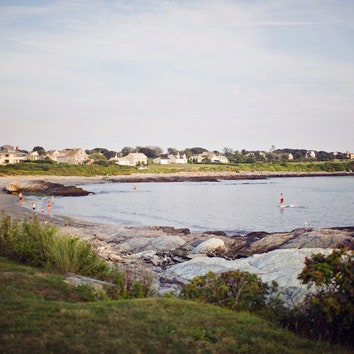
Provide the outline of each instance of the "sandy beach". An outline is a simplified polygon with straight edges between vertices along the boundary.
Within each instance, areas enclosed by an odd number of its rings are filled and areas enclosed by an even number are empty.
[[[8,176],[4,177],[0,177],[0,211],[5,213],[5,214],[14,218],[23,219],[26,215],[31,216],[31,211],[20,205],[17,195],[8,193],[4,190],[9,183],[17,183],[21,185],[31,184],[32,183],[39,180],[48,182],[59,183],[65,185],[81,185],[93,183],[99,183],[104,181],[104,177],[84,177],[50,176]],[[57,217],[53,218],[46,215],[44,216],[37,212],[37,214],[40,218],[45,220],[49,220],[59,225],[67,223],[69,221]],[[72,219],[71,224],[75,223],[78,226],[85,224],[85,221],[79,221],[75,222]]]

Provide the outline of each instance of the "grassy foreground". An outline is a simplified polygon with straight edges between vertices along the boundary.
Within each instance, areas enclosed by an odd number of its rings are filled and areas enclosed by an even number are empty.
[[[41,270],[16,263],[5,258],[0,258],[0,352],[7,353],[194,353],[350,353],[345,348],[303,339],[264,320],[244,312],[235,312],[209,305],[172,298],[156,298],[103,302],[85,302],[77,289],[64,284],[62,277],[45,273]]]

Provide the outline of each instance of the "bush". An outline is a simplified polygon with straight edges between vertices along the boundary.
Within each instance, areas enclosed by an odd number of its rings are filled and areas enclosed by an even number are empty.
[[[46,264],[47,256],[47,250],[49,246],[53,241],[53,236],[57,230],[51,225],[47,225],[43,226],[35,215],[31,221],[27,218],[21,223],[17,220],[12,221],[10,217],[3,215],[0,226],[0,255],[16,259],[24,263],[35,266],[43,266]]]
[[[310,288],[314,288],[314,292],[306,297],[304,315],[311,320],[307,325],[309,334],[311,338],[329,340],[333,343],[344,343],[353,346],[354,342],[353,334],[354,332],[354,251],[350,251],[346,249],[333,250],[332,254],[326,256],[322,254],[315,254],[310,258],[305,258],[305,266],[298,278]]]
[[[110,298],[114,299],[118,299],[122,298],[126,299],[133,298],[144,298],[148,297],[152,295],[151,287],[152,283],[152,275],[148,272],[139,272],[139,274],[134,273],[130,268],[124,268],[121,270],[115,265],[110,271],[106,280],[113,282],[116,286],[108,289],[107,292]]]
[[[64,236],[54,237],[51,242],[47,247],[46,269],[61,273],[72,272],[76,274],[91,276],[99,276],[108,272],[109,269],[107,263],[98,257],[94,252],[91,245],[85,243],[75,238]]]
[[[108,288],[104,294],[97,291],[84,288],[85,297],[91,301],[104,298],[106,296],[112,299],[127,298],[139,298],[151,296],[151,290],[152,276],[147,272],[134,273],[128,269],[124,269],[122,273],[117,267],[109,268],[108,263],[100,258],[94,251],[91,245],[72,237],[58,233],[59,229],[49,224],[43,226],[35,214],[32,220],[26,219],[21,223],[17,220],[13,220],[7,215],[3,214],[0,223],[0,255],[17,260],[23,263],[38,267],[61,274],[69,272],[84,276],[94,277],[101,280],[105,280],[114,283],[116,286]]]
[[[270,293],[276,288],[276,283],[273,283],[271,288],[261,280],[257,275],[237,270],[223,273],[219,275],[210,272],[203,276],[198,276],[194,278],[182,288],[181,297],[186,299],[197,300],[210,303],[235,310],[258,311],[265,310],[273,299],[269,297]]]

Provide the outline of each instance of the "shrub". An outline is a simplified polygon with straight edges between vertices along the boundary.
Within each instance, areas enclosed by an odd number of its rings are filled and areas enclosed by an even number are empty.
[[[51,243],[47,245],[46,253],[47,251],[46,266],[47,269],[60,273],[72,272],[76,274],[91,276],[101,276],[109,271],[107,263],[98,257],[93,250],[91,245],[85,243],[75,238],[70,237],[63,235],[65,236],[54,237]]]
[[[96,254],[91,245],[72,237],[58,233],[59,229],[49,224],[43,226],[35,214],[32,220],[26,219],[21,223],[17,220],[13,220],[7,215],[3,214],[0,223],[0,255],[14,259],[33,266],[42,267],[48,270],[61,274],[69,272],[80,275],[93,277],[111,282],[117,285],[107,289],[106,292],[99,292],[84,288],[82,290],[85,298],[91,301],[104,299],[106,296],[112,299],[127,298],[139,298],[151,296],[151,290],[152,276],[147,272],[134,272],[126,268],[122,272],[116,267],[109,268],[108,263],[102,259]]]
[[[326,256],[322,254],[315,254],[310,258],[305,258],[305,266],[298,278],[310,288],[314,288],[314,292],[306,297],[305,302],[305,315],[311,320],[308,324],[308,332],[313,339],[320,339],[329,340],[333,343],[345,343],[354,346],[354,340],[353,336],[354,330],[354,251],[350,251],[346,249],[333,250],[332,254]]]
[[[181,297],[186,299],[197,300],[210,303],[235,310],[260,311],[268,306],[270,300],[268,296],[272,290],[265,282],[264,284],[257,275],[237,270],[223,273],[219,275],[210,272],[203,276],[198,276],[194,278],[182,288]],[[274,282],[271,287],[277,287]]]
[[[106,280],[113,282],[116,286],[108,289],[107,292],[110,298],[114,299],[118,299],[122,298],[126,299],[131,298],[144,298],[148,297],[152,295],[151,284],[152,286],[152,275],[148,271],[144,272],[135,273],[130,269],[126,267],[119,269],[118,266],[114,266],[110,271]]]
[[[0,228],[0,254],[6,256],[20,260],[21,262],[36,266],[44,266],[47,258],[47,249],[53,239],[53,236],[56,230],[52,225],[47,225],[43,226],[35,215],[31,221],[27,218],[21,223],[17,220],[12,221],[10,217],[3,215]]]

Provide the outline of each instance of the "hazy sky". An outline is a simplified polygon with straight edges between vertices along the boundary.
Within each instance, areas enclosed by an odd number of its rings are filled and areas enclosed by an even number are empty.
[[[0,0],[0,145],[9,144],[28,150],[38,145],[48,149],[103,147],[112,150],[120,150],[125,146],[150,145],[180,149],[197,146],[220,151],[225,147],[241,150],[269,150],[272,144],[277,148],[300,148],[331,151],[354,150],[354,0],[220,0],[214,1],[110,0]]]

